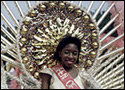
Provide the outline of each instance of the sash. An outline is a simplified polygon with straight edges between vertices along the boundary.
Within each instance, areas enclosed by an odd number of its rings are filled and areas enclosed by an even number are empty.
[[[69,73],[65,70],[61,64],[59,65],[57,65],[51,68],[56,74],[61,81],[64,85],[66,88],[67,89],[81,89],[77,84]]]

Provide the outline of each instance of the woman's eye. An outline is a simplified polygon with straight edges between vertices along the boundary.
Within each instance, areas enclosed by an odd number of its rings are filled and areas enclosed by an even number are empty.
[[[77,52],[73,52],[73,55],[77,55]]]
[[[66,51],[63,53],[67,54],[70,52]]]

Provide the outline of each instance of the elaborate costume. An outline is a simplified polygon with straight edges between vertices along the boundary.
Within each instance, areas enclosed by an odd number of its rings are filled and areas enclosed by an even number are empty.
[[[61,39],[67,34],[69,34],[74,37],[80,38],[82,41],[82,45],[80,55],[80,62],[76,66],[80,69],[78,74],[74,81],[78,84],[80,88],[124,88],[124,83],[123,79],[124,75],[123,73],[124,67],[123,68],[124,62],[124,55],[123,53],[124,47],[117,49],[113,51],[110,45],[114,42],[125,35],[122,35],[102,47],[101,42],[103,41],[120,27],[120,24],[109,32],[109,33],[100,40],[100,36],[113,21],[118,17],[119,13],[107,24],[99,32],[99,26],[110,10],[115,4],[114,2],[110,7],[98,21],[95,20],[98,14],[105,2],[104,0],[93,17],[89,12],[93,3],[93,0],[92,2],[87,10],[81,6],[81,0],[79,6],[73,4],[68,2],[62,1],[48,1],[36,3],[32,8],[30,8],[26,15],[23,15],[16,0],[14,5],[16,5],[22,17],[19,24],[14,17],[4,1],[1,1],[7,10],[18,27],[18,31],[16,31],[10,23],[6,19],[2,13],[1,15],[2,19],[6,22],[12,32],[15,36],[14,39],[12,35],[8,34],[7,30],[1,25],[1,29],[15,44],[10,44],[2,35],[2,48],[1,52],[2,52],[1,56],[3,61],[9,62],[12,66],[20,68],[23,73],[20,74],[21,77],[17,78],[13,76],[9,73],[5,71],[4,72],[12,78],[21,83],[21,88],[27,88],[31,89],[36,88],[41,89],[41,83],[39,80],[39,72],[47,73],[52,76],[50,88],[57,89],[66,88],[58,78],[58,76],[50,69],[58,64],[57,60],[53,60],[53,55],[58,44]],[[6,52],[13,56],[14,60],[9,58],[4,55],[5,51]],[[29,1],[27,1],[29,6],[30,7]],[[19,62],[14,61],[15,59]],[[4,65],[1,66],[4,67]]]

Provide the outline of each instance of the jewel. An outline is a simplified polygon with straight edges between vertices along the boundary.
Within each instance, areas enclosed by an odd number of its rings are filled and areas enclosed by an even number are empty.
[[[24,22],[27,26],[28,25],[31,23],[31,19],[27,17]]]
[[[23,59],[23,63],[26,64],[27,64],[29,60],[27,59],[29,58],[25,57]]]
[[[22,44],[25,44],[27,40],[25,39],[27,38],[21,38],[21,40],[20,40]]]
[[[92,23],[89,24],[90,29],[94,29],[95,27],[96,26]]]
[[[25,54],[27,50],[26,48],[22,48],[21,51],[22,54]]]
[[[65,6],[65,4],[63,3],[59,3],[59,6],[62,10]]]
[[[92,39],[96,39],[97,37],[97,33],[94,33],[93,31],[92,35]]]
[[[39,73],[37,72],[36,73],[35,71],[34,76],[36,79],[39,77]]]
[[[50,5],[50,8],[54,8],[55,7],[55,3],[51,2],[53,3],[48,4]]]
[[[92,58],[95,58],[96,56],[96,52],[95,51],[91,51],[90,54]]]
[[[30,15],[31,16],[33,17],[37,15],[37,12],[35,10],[31,10]]]
[[[47,65],[43,65],[42,64],[41,69],[46,69],[47,67]]]
[[[33,64],[31,64],[28,69],[28,71],[32,72],[32,70],[33,72],[35,68],[34,68]]]
[[[24,28],[21,30],[22,34],[26,34],[28,30],[25,28]]]
[[[82,15],[82,11],[81,10],[77,10],[76,13],[79,17],[80,16]]]
[[[73,6],[69,6],[68,9],[71,13],[74,9],[74,7]]]
[[[87,15],[85,15],[83,19],[85,20],[83,21],[89,21],[89,16]]]
[[[40,4],[40,10],[43,11],[46,9],[46,6],[42,4]]]
[[[93,42],[92,45],[94,48],[98,48],[98,43],[97,42]]]
[[[92,64],[91,60],[87,60],[87,66],[91,66]]]

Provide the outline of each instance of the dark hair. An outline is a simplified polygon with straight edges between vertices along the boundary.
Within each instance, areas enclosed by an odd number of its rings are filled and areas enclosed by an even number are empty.
[[[61,40],[56,49],[56,51],[54,55],[54,60],[58,60],[61,61],[61,58],[59,56],[59,51],[63,51],[62,50],[66,45],[71,43],[75,44],[78,48],[78,59],[76,63],[78,64],[79,62],[79,54],[81,50],[81,40],[75,37],[72,37],[69,35],[67,36]]]

